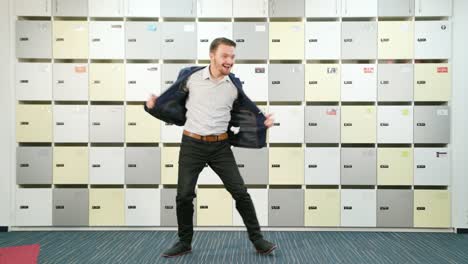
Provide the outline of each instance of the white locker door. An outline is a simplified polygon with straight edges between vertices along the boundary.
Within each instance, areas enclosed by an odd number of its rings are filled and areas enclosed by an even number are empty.
[[[125,209],[126,211],[126,226],[160,226],[160,206],[161,202],[160,191],[159,189],[150,189],[137,188],[133,189],[126,189],[125,193],[126,205]]]
[[[123,13],[124,5],[123,0],[89,0],[89,16],[92,17],[123,17],[124,11]]]
[[[126,101],[146,101],[151,94],[160,95],[161,71],[160,64],[136,63],[130,63],[126,64],[126,68],[125,72],[126,76]]]
[[[183,126],[177,126],[174,124],[170,124],[163,122],[161,122],[162,127],[161,128],[161,139],[162,143],[180,143],[181,141],[182,136],[183,132]]]
[[[51,11],[52,7],[51,4],[51,0],[37,0],[33,1],[29,0],[15,0],[10,3],[14,4],[15,12],[16,16],[51,16]]]
[[[125,45],[124,36],[124,22],[120,21],[114,21],[110,22],[104,21],[90,21],[90,25],[89,29],[90,35],[90,59],[124,59],[124,49]]]
[[[232,40],[233,32],[233,27],[231,22],[199,22],[197,26],[198,26],[198,32],[197,30],[198,36],[197,44],[198,48],[197,52],[198,54],[197,56],[199,60],[210,60],[209,53],[209,48],[211,43],[215,38],[224,37]]]
[[[343,189],[341,191],[341,226],[346,227],[376,227],[376,191],[374,190]]]
[[[342,16],[345,17],[376,17],[378,12],[377,5],[377,0],[342,0]]]
[[[198,17],[207,18],[228,18],[232,17],[233,12],[232,11],[233,0],[198,0],[197,3],[197,9]]]
[[[48,101],[52,100],[52,67],[51,63],[22,63],[18,62],[20,63],[16,63],[15,77],[16,99],[21,101],[22,100],[26,101],[33,100],[43,100]]]
[[[418,16],[427,16],[431,17],[444,16],[451,16],[452,14],[452,0],[415,0],[415,15]]]
[[[447,21],[415,21],[415,59],[446,59],[450,58],[452,44],[451,43],[451,24]]]
[[[246,18],[267,17],[268,15],[268,0],[233,0],[233,16],[236,18]]]
[[[88,127],[89,121],[89,114],[88,105],[53,105],[54,131],[54,142],[67,143],[88,143],[89,139],[89,131]]]
[[[159,17],[160,15],[160,0],[125,0],[124,7],[125,5],[125,16],[128,17],[146,17],[150,18]]]
[[[378,106],[377,115],[378,124],[377,135],[377,143],[406,143],[411,144],[413,141],[413,108],[410,106]]]
[[[306,59],[317,60],[338,60],[340,59],[341,24],[340,22],[306,22],[306,41],[305,46]]]
[[[36,188],[32,189],[26,188],[17,188],[15,193],[16,197],[15,218],[15,226],[52,226],[52,189],[40,189]]]
[[[205,165],[205,168],[201,171],[199,175],[198,184],[213,185],[221,185],[223,184],[221,180],[217,174],[216,174],[212,168],[207,165]]]
[[[448,148],[414,148],[414,185],[424,186],[430,185],[435,186],[439,185],[442,186],[446,186],[450,185],[450,161],[449,152]]]
[[[266,102],[268,99],[268,66],[265,64],[235,64],[233,69],[233,73],[239,78],[242,84],[243,89],[246,94],[252,101],[257,101]]]
[[[89,171],[90,178],[90,184],[124,184],[125,180],[125,149],[121,147],[90,147],[90,173]]]
[[[248,192],[253,202],[254,206],[260,226],[268,226],[268,189],[248,189]],[[233,198],[233,226],[245,226],[241,216],[236,208],[236,202]]]
[[[342,101],[375,101],[377,96],[377,68],[375,64],[342,64],[341,78],[342,82],[341,89],[341,97]]]
[[[313,185],[340,185],[340,149],[338,148],[309,147],[305,149],[305,183]]]
[[[88,77],[89,77],[88,68],[88,64],[64,63],[54,63],[53,68],[53,94],[54,100],[59,101],[88,101],[88,86],[89,82]]]
[[[304,143],[304,106],[269,106],[269,113],[272,113],[274,116],[275,122],[274,120],[273,128],[269,130],[269,143]]]
[[[343,0],[305,0],[306,16],[307,17],[323,18],[324,17],[339,17],[341,12],[341,1]]]

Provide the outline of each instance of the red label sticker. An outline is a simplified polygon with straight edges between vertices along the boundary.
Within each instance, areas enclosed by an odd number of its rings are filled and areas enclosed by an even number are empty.
[[[328,115],[332,115],[336,116],[337,112],[336,109],[327,109],[326,114]]]
[[[448,67],[437,67],[437,72],[440,73],[448,73]]]
[[[363,68],[364,72],[365,73],[373,73],[374,71],[374,67],[365,67]]]
[[[78,73],[85,73],[86,71],[86,66],[75,66],[75,72]]]

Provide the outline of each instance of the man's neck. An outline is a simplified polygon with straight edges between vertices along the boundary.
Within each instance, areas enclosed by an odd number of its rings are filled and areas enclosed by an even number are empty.
[[[217,76],[215,72],[214,74],[212,70],[211,64],[207,67],[209,67],[209,71],[211,76],[213,79],[218,81],[224,78],[224,74],[223,76],[220,72],[217,72]]]

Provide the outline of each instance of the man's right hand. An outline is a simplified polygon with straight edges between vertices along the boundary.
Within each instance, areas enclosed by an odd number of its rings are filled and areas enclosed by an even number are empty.
[[[151,94],[151,95],[147,101],[146,103],[146,107],[149,109],[155,108],[154,107],[156,103],[157,98],[159,97],[153,94]]]

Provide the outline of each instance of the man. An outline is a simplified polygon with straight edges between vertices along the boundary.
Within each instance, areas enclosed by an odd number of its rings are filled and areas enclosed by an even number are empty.
[[[236,206],[247,228],[249,238],[258,252],[262,254],[270,254],[277,246],[263,239],[253,203],[240,174],[231,149],[231,145],[242,147],[260,148],[265,146],[266,129],[272,126],[273,120],[271,115],[264,116],[261,112],[243,92],[241,81],[230,72],[235,62],[235,42],[225,38],[217,38],[210,44],[210,65],[206,67],[193,67],[182,69],[175,83],[159,97],[152,95],[145,104],[145,111],[166,122],[184,126],[179,158],[178,184],[176,202],[179,241],[163,253],[163,257],[175,257],[191,252],[191,245],[193,234],[193,202],[198,175],[207,164],[218,174],[227,190],[232,196],[236,202]]]

